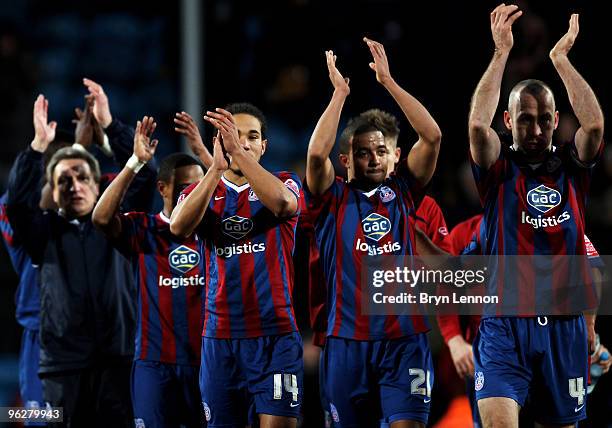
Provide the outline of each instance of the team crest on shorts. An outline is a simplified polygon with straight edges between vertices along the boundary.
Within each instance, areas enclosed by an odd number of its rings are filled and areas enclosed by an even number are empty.
[[[249,189],[248,200],[252,202],[254,202],[259,200],[257,196],[254,192],[253,189]]]
[[[335,423],[339,423],[340,420],[339,415],[335,406],[331,403],[330,404],[330,410],[332,419]]]
[[[396,195],[394,191],[390,188],[387,186],[381,186],[379,190],[380,197],[382,202],[385,203],[389,202],[394,199],[395,199]]]
[[[481,371],[477,372],[476,371],[475,382],[475,389],[476,391],[480,391],[483,388],[484,384],[484,376],[483,372],[479,372]]]
[[[207,422],[209,422],[211,418],[211,411],[207,403],[206,402],[202,402],[205,416]]]
[[[134,420],[135,424],[135,428],[146,428],[145,425],[144,420],[141,418],[135,418]]]

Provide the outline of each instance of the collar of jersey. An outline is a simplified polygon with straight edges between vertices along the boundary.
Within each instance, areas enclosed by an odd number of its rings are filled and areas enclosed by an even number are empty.
[[[250,184],[248,182],[240,186],[237,185],[226,179],[222,174],[221,179],[226,186],[234,190],[239,193],[249,188],[250,188]]]
[[[362,190],[362,194],[364,194],[367,198],[371,197],[379,190],[380,186],[380,185],[375,188],[367,192],[363,192]]]
[[[168,224],[170,224],[170,219],[162,212],[164,211],[160,211],[159,216],[161,220]]]

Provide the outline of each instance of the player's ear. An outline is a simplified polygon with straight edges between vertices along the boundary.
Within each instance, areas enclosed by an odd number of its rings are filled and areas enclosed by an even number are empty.
[[[164,197],[168,187],[168,185],[162,181],[157,181],[156,185],[157,187],[157,189],[161,196]]]
[[[348,170],[349,168],[349,156],[346,154],[342,154],[342,152],[339,156],[340,163]]]
[[[557,111],[555,111],[554,118],[554,129],[556,130],[559,124],[559,112]]]
[[[268,141],[269,140],[266,139],[262,140],[262,150],[261,155],[262,157],[265,152],[267,148]]]
[[[396,146],[395,153],[395,157],[394,164],[395,164],[399,163],[401,156],[401,148],[397,147]]]
[[[504,115],[503,117],[504,123],[506,127],[508,130],[512,130],[512,120],[509,112],[508,111],[504,111]]]

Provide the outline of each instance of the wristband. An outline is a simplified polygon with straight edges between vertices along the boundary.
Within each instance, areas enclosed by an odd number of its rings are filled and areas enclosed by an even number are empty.
[[[140,171],[140,170],[146,163],[147,162],[140,161],[137,156],[133,154],[128,160],[125,166],[130,169],[136,174]]]

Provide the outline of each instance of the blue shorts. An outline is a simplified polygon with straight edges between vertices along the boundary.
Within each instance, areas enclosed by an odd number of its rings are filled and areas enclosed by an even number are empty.
[[[536,421],[541,423],[562,425],[574,423],[586,417],[586,392],[588,368],[588,354],[586,325],[582,316],[569,317],[505,318],[486,318],[482,320],[474,343],[475,381],[476,398],[505,397],[515,400],[520,406],[524,406],[527,400],[533,404],[533,410]]]
[[[301,336],[296,332],[277,336],[267,336],[249,339],[215,339],[206,337],[202,337],[202,347],[200,377],[200,390],[208,427],[242,427],[253,422],[254,415],[261,414],[299,418],[303,390],[303,348]]]
[[[32,330],[27,328],[23,330],[19,360],[19,378],[20,392],[24,407],[30,409],[45,408],[43,397],[42,384],[38,375],[40,350],[39,341],[39,334],[38,330]],[[37,423],[27,422],[25,426],[46,426],[46,423]]]
[[[413,336],[392,340],[361,341],[332,337],[327,337],[321,369],[324,382],[324,388],[329,404],[331,418],[335,427],[375,427],[401,420],[409,420],[427,423],[430,407],[433,370],[431,355],[426,335],[422,333]]]
[[[478,405],[476,397],[476,392],[474,388],[474,379],[470,377],[466,377],[465,383],[467,396],[469,401],[472,415],[473,428],[482,428],[482,425],[479,412]]]
[[[135,426],[139,428],[170,427],[178,428],[181,423],[188,428],[202,427],[203,413],[199,393],[198,375],[199,367],[164,363],[153,361],[137,360],[133,362],[131,376],[131,393],[134,412]]]

